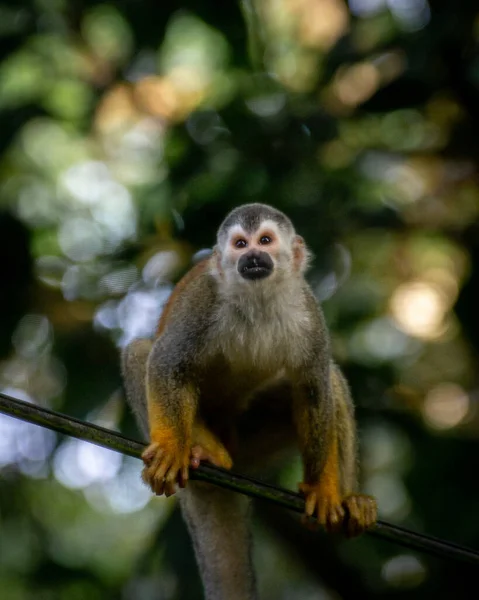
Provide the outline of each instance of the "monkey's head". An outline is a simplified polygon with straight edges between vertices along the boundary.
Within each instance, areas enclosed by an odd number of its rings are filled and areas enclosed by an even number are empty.
[[[263,281],[284,280],[303,274],[307,266],[309,255],[303,239],[295,232],[292,222],[280,211],[267,205],[254,203],[241,206],[229,213],[219,228],[215,250],[216,258],[215,270],[217,275],[228,284],[256,284]]]

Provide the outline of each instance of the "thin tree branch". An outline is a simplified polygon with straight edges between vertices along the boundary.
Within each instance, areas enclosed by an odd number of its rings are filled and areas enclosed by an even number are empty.
[[[102,427],[79,420],[0,393],[0,412],[31,423],[83,440],[88,441],[123,454],[139,458],[145,446],[144,444]],[[203,463],[199,468],[190,471],[190,478],[203,481],[267,501],[300,513],[304,512],[304,498],[299,494]],[[425,535],[382,521],[378,521],[376,527],[367,534],[393,542],[411,549],[427,553],[431,555],[479,565],[479,552],[459,545],[430,536]]]

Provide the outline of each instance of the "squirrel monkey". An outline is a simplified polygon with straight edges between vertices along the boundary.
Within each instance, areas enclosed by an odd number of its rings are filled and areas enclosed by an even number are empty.
[[[356,493],[356,437],[353,405],[345,379],[331,358],[329,336],[322,313],[304,276],[310,256],[302,238],[297,235],[290,219],[278,210],[264,204],[247,204],[233,210],[220,225],[213,254],[192,268],[177,285],[163,311],[154,340],[135,340],[123,350],[122,367],[127,398],[150,444],[143,454],[143,478],[155,494],[170,496],[179,487],[180,504],[193,541],[207,600],[250,600],[256,598],[247,515],[249,500],[244,496],[200,482],[187,483],[189,471],[205,460],[228,470],[233,464],[247,471],[296,441],[302,455],[304,478],[298,489],[305,495],[305,515],[308,521],[313,518],[328,531],[344,531],[349,537],[360,533],[375,524],[377,510],[374,498]]]

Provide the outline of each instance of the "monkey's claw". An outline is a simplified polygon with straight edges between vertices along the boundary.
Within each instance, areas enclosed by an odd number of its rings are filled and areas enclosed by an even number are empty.
[[[142,458],[145,466],[142,472],[142,480],[149,485],[155,494],[169,496],[175,493],[177,484],[184,488],[188,479],[189,456],[189,452],[182,451],[180,448],[168,448],[156,442],[149,445],[143,453]]]
[[[312,518],[316,518],[317,524],[323,527],[330,533],[337,532],[342,530],[346,514],[339,497],[320,484],[311,484],[301,483],[299,486],[300,491],[305,495],[305,512],[303,521],[308,528],[315,529],[315,524]]]
[[[345,526],[344,530],[348,537],[354,537],[362,533],[375,525],[377,518],[377,504],[375,499],[371,496],[359,494],[352,494],[344,499],[342,504],[346,512]]]

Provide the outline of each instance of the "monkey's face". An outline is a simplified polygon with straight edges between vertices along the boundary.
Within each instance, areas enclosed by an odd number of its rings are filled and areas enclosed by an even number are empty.
[[[291,274],[294,270],[295,242],[298,236],[289,234],[281,230],[275,222],[267,220],[262,222],[258,228],[253,231],[247,231],[239,224],[232,225],[220,250],[218,266],[223,275],[229,283],[236,283],[258,282],[266,280],[280,279],[282,276]]]

